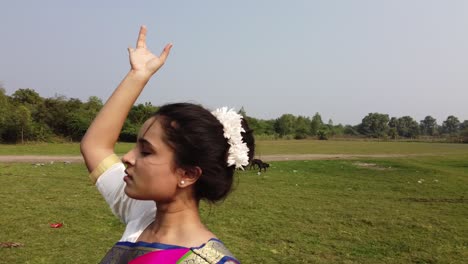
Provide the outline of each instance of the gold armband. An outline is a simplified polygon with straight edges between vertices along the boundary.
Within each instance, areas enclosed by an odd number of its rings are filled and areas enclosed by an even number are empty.
[[[111,155],[107,157],[99,163],[99,165],[89,174],[89,178],[91,179],[93,183],[96,183],[97,179],[108,169],[113,165],[117,163],[120,163],[121,161],[117,155],[115,154],[111,154]]]

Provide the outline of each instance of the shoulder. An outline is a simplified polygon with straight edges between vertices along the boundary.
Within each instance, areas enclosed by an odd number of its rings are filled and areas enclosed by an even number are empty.
[[[212,264],[216,263],[223,264],[223,263],[230,264],[238,264],[240,263],[227,248],[219,239],[211,239],[205,244],[200,247],[196,248],[191,248],[193,253],[193,257],[198,257],[204,259],[208,263]]]
[[[111,154],[102,160],[93,170],[89,175],[89,177],[93,183],[96,183],[98,180],[102,175],[119,173],[119,174],[123,173],[123,171],[125,168],[123,164],[120,160],[118,156],[114,154]]]

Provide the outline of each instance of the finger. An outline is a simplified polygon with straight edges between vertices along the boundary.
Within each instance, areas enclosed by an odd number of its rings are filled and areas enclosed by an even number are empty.
[[[144,25],[140,27],[139,35],[138,38],[136,48],[146,48],[146,39],[147,29]]]
[[[134,50],[131,46],[130,46],[126,49],[128,49],[129,54],[135,51]]]
[[[160,58],[164,63],[167,58],[173,45],[172,43],[168,44],[167,44],[160,55]]]

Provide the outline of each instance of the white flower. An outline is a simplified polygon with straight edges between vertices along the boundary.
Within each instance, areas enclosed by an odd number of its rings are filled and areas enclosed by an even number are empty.
[[[227,163],[228,167],[234,165],[235,165],[235,168],[243,168],[243,166],[247,166],[249,163],[248,152],[249,150],[245,142],[242,141],[242,137],[241,132],[245,132],[242,126],[242,116],[234,111],[233,109],[229,109],[226,107],[215,109],[212,113],[220,122],[223,126],[224,136],[227,139],[230,146],[228,153]]]

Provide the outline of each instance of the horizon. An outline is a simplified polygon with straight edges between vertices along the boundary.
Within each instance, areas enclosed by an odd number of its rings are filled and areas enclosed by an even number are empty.
[[[317,112],[310,116],[298,115],[292,114],[296,117],[302,116],[308,118],[312,120],[313,116],[318,113],[322,117],[323,124],[327,124],[331,120],[334,126],[340,125],[345,126],[358,126],[361,122],[354,124],[350,124],[336,123],[331,119],[324,119],[321,114],[322,113]],[[238,112],[242,110],[246,112],[247,116],[259,120],[267,121],[279,119],[283,115],[292,113],[284,113],[279,116],[271,118],[265,119],[250,115],[241,105],[241,109],[234,109]],[[74,99],[79,99],[83,103],[87,102],[90,99],[83,100],[79,98],[72,98],[65,95],[60,94],[56,94],[51,97],[43,97],[39,94],[40,97],[44,99],[53,98],[63,98],[67,100]],[[444,119],[439,122],[436,118],[436,123],[438,126],[442,126],[444,121],[450,116],[454,116],[459,119],[460,123],[468,120],[461,119],[454,115],[449,115]],[[156,105],[152,104],[154,103],[148,102],[135,102],[134,106],[141,104],[151,103],[152,106],[156,107],[160,107],[164,104]],[[96,96],[90,96],[93,97],[97,97],[104,105],[105,100]],[[404,116],[389,116],[389,119],[394,118],[400,118]],[[419,125],[423,120],[418,120],[411,116]],[[0,82],[0,89],[3,88]],[[378,112],[371,112],[367,114],[376,113]],[[379,114],[385,114],[387,113],[377,113]],[[431,115],[426,115],[423,119],[428,116]],[[11,97],[12,95],[5,94]],[[24,89],[30,89],[29,87]],[[362,119],[365,117],[363,115]],[[213,110],[215,109],[210,109]]]

